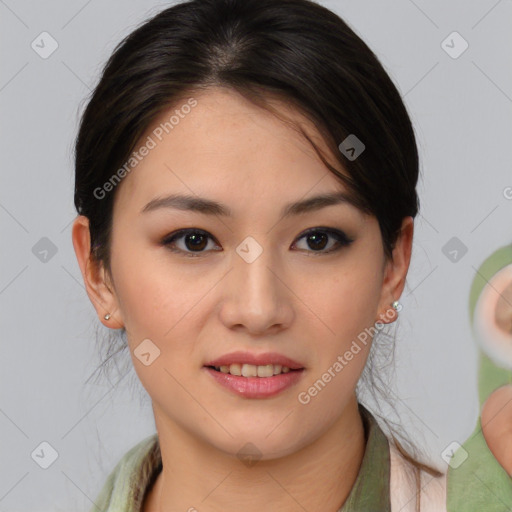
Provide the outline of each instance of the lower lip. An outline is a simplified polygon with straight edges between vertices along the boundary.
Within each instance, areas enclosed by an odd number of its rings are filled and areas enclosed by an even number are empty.
[[[301,378],[303,373],[303,369],[280,374],[269,377],[251,377],[235,376],[228,373],[224,373],[205,366],[208,373],[220,384],[234,393],[247,398],[266,398],[274,396],[296,384]]]

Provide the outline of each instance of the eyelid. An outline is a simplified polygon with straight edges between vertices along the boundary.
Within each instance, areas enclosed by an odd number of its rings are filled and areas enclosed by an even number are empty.
[[[316,227],[309,228],[304,231],[298,235],[297,239],[300,239],[307,235],[311,233],[320,232],[328,233],[336,237],[336,236],[340,238],[345,242],[350,243],[355,240],[348,235],[347,236],[346,232],[341,229],[324,226],[314,226]]]
[[[173,232],[162,239],[161,244],[163,245],[173,252],[181,254],[187,257],[196,257],[201,256],[205,254],[210,251],[201,251],[197,252],[189,251],[185,251],[171,247],[171,243],[172,243],[177,239],[185,235],[190,234],[200,234],[217,242],[213,236],[208,232],[199,228],[184,228]]]
[[[318,256],[330,254],[350,245],[355,240],[340,229],[323,226],[315,226],[307,229],[298,235],[292,245],[293,247],[299,241],[308,235],[317,232],[326,233],[337,241],[338,245],[328,250],[321,250],[317,251],[309,250],[302,250],[313,256]],[[177,239],[188,234],[200,234],[212,240],[217,244],[217,240],[208,232],[199,228],[182,228],[167,235],[162,239],[161,244],[165,246],[173,252],[179,253],[186,256],[197,257],[209,253],[211,251],[186,251],[171,247],[171,244]],[[215,252],[221,252],[217,250]]]
[[[332,228],[325,226],[315,226],[304,231],[297,237],[297,241],[299,241],[308,235],[317,232],[326,233],[335,239],[338,245],[328,250],[312,251],[314,250],[304,250],[309,255],[315,257],[334,253],[345,247],[347,247],[355,240],[347,235],[342,229]],[[295,241],[293,245],[297,243]]]

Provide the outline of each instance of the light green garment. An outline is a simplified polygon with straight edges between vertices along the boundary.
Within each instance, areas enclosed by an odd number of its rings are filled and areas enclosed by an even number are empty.
[[[108,477],[90,512],[141,512],[145,494],[153,484],[162,468],[162,463],[159,442],[157,434],[153,434],[136,445],[125,454]],[[390,479],[390,464],[389,443],[372,414],[360,403],[359,410],[362,417],[365,430],[366,445],[365,452],[359,472],[354,485],[347,499],[339,512],[391,512],[391,505],[389,493]]]
[[[391,512],[390,489],[390,450],[388,440],[373,416],[363,405],[359,403],[359,410],[364,423],[366,443],[365,452],[357,478],[347,499],[342,507],[338,512]]]

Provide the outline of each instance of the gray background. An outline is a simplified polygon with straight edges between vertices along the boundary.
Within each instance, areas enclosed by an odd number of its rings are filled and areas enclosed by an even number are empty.
[[[72,145],[84,99],[97,82],[101,68],[117,42],[142,20],[170,4],[130,0],[101,2],[97,0],[29,2],[21,0],[0,0],[0,31],[2,64],[0,74],[1,163],[0,216],[1,233],[0,300],[1,329],[0,418],[1,440],[0,511],[88,511],[107,475],[124,452],[155,429],[149,400],[139,401],[135,373],[116,386],[107,382],[85,385],[85,380],[99,362],[94,335],[99,322],[85,292],[70,238],[71,223],[74,218]],[[512,40],[510,0],[454,1],[389,0],[355,1],[332,0],[320,2],[340,14],[377,54],[403,95],[417,132],[423,175],[418,188],[422,213],[417,217],[413,257],[397,333],[397,369],[394,391],[406,434],[427,450],[435,463],[448,443],[465,440],[472,432],[478,415],[476,379],[477,350],[469,327],[468,290],[476,269],[491,252],[512,241],[512,200],[505,198],[504,190],[512,185],[511,154]],[[58,459],[46,470],[35,463],[30,454],[45,440],[58,452]],[[446,53],[440,43],[455,30],[470,44],[456,60]],[[45,30],[59,43],[56,52],[44,60],[30,45]],[[467,253],[454,263],[441,250],[454,235],[467,247]],[[31,250],[44,236],[51,240],[57,252],[44,263]]]

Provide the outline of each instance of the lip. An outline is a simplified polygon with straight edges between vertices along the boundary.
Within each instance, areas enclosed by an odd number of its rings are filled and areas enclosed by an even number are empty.
[[[204,367],[205,371],[212,376],[215,381],[229,391],[245,398],[270,398],[291,387],[301,379],[304,373],[304,369],[293,370],[287,373],[276,375],[269,377],[251,377],[235,376],[230,374],[226,374],[209,367]]]
[[[233,364],[249,364],[258,366],[262,366],[271,364],[285,366],[293,370],[297,370],[304,369],[304,366],[298,362],[284,355],[274,352],[269,352],[257,354],[241,351],[236,351],[222,356],[207,363],[203,366],[227,366]],[[251,378],[242,377],[246,380]],[[256,377],[260,380],[265,378]]]

